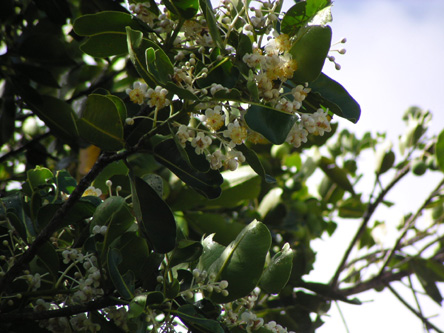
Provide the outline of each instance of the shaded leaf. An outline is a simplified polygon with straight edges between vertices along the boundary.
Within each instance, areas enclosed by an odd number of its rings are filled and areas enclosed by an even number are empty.
[[[338,167],[334,161],[334,160],[330,159],[326,157],[321,157],[319,164],[319,166],[330,179],[339,186],[350,193],[355,194],[353,187],[347,176],[347,172],[343,169]]]
[[[179,317],[184,324],[193,332],[202,332],[223,333],[225,332],[221,325],[218,321],[210,319],[205,318],[200,312],[198,308],[191,304],[187,304],[179,307],[174,313],[177,317]]]
[[[133,197],[133,207],[141,232],[146,238],[151,248],[158,253],[166,253],[171,251],[175,247],[176,241],[176,225],[174,217],[169,207],[149,184],[142,179],[136,176],[130,174],[131,184],[131,189]]]
[[[331,103],[333,104],[331,105],[321,102],[324,106],[329,107],[331,111],[344,118],[356,124],[359,119],[361,111],[360,106],[346,90],[342,85],[328,77],[326,74],[321,73],[316,80],[310,83],[310,88],[312,89],[312,93],[316,93]]]
[[[255,104],[252,104],[248,109],[245,116],[245,120],[249,128],[263,135],[268,140],[274,144],[282,144],[286,139],[290,131],[297,119],[298,118],[294,115],[264,106]]]
[[[154,150],[154,155],[157,161],[165,166],[178,176],[183,181],[188,185],[209,199],[213,199],[219,197],[221,193],[220,185],[222,184],[223,179],[219,171],[211,170],[207,172],[201,172],[189,166],[187,162],[182,157],[173,139],[169,139],[159,143]]]
[[[439,134],[435,147],[435,155],[437,159],[438,163],[438,165],[441,171],[444,172],[444,130]]]
[[[96,94],[92,94],[87,97],[86,106],[81,117],[77,122],[79,133],[84,139],[106,151],[106,150],[113,151],[123,148],[124,144],[123,135],[122,110],[117,107],[112,97]]]
[[[132,299],[134,294],[134,275],[130,273],[123,276],[120,273],[118,267],[122,260],[121,254],[119,250],[114,248],[109,248],[106,261],[107,265],[107,269],[112,282],[114,286],[120,295],[125,299]]]
[[[177,246],[172,252],[170,256],[169,261],[170,267],[173,267],[181,263],[193,262],[199,258],[202,253],[203,248],[200,242],[189,240],[184,239],[179,242]]]

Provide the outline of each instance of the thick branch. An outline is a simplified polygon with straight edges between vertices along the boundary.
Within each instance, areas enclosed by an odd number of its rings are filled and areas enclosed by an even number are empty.
[[[353,287],[347,288],[342,289],[339,291],[342,295],[347,296],[358,294],[372,289],[379,289],[383,288],[392,282],[399,281],[403,278],[412,274],[413,274],[413,270],[404,270],[396,273],[386,272],[380,275],[374,277]],[[442,263],[444,262],[444,252],[440,252],[429,259],[438,261]]]
[[[126,302],[112,298],[104,297],[87,303],[82,305],[72,305],[64,307],[59,309],[40,312],[29,311],[25,311],[10,313],[6,313],[0,314],[0,322],[10,322],[26,320],[41,320],[58,317],[65,317],[70,316],[81,313],[102,309],[106,307],[116,305],[123,304],[127,304]]]

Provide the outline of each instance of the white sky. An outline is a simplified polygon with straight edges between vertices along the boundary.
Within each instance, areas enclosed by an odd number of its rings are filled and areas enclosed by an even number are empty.
[[[388,136],[396,146],[396,139],[405,129],[401,116],[409,106],[416,105],[432,111],[434,116],[430,131],[437,135],[444,127],[444,115],[442,105],[442,98],[444,94],[444,28],[442,18],[444,7],[444,1],[390,0],[335,0],[333,8],[333,40],[338,41],[345,37],[347,54],[335,56],[343,68],[337,72],[331,63],[327,62],[323,71],[343,85],[361,105],[362,113],[359,123],[355,125],[339,119],[340,129],[346,127],[356,133],[373,132],[388,132]],[[390,292],[377,293],[373,291],[358,295],[362,301],[370,301],[364,305],[356,306],[340,303],[341,308],[350,332],[354,333],[379,332],[423,332],[422,326],[419,320],[399,303]],[[342,221],[333,238],[314,243],[318,253],[315,271],[309,276],[315,281],[327,282],[336,268],[346,247],[356,231],[356,221]],[[400,211],[382,212],[399,216],[417,207],[426,193],[426,188],[433,188],[442,177],[437,173],[428,173],[427,177],[410,177],[407,184],[402,186],[388,199],[401,203]],[[329,317],[324,317],[326,324],[316,332],[347,332],[335,307],[332,306]],[[431,321],[439,327],[443,329],[444,311],[426,298],[420,300],[426,315],[442,314]],[[386,220],[395,224],[400,220],[384,216]],[[395,288],[399,292],[407,289],[395,283]],[[406,300],[412,301],[411,293],[404,293]]]

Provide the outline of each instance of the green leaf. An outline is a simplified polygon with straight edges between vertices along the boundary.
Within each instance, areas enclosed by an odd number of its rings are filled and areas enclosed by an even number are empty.
[[[106,151],[113,151],[122,149],[124,145],[123,135],[122,110],[116,106],[114,98],[97,94],[92,94],[87,97],[86,106],[81,117],[77,122],[79,133],[84,139]]]
[[[282,144],[286,139],[290,131],[297,119],[298,118],[294,115],[264,106],[255,104],[252,104],[247,111],[245,116],[245,120],[249,128],[263,135],[268,140],[274,144]]]
[[[50,183],[48,181],[53,179],[53,175],[51,171],[49,169],[42,167],[38,166],[35,168],[27,171],[27,182],[29,183],[30,187],[33,191],[35,191],[39,189],[39,187],[46,186]]]
[[[177,85],[170,81],[166,83],[165,87],[168,91],[170,93],[176,94],[179,98],[184,99],[191,101],[198,101],[199,99],[197,96],[190,91],[186,89],[178,87]]]
[[[254,151],[248,148],[245,144],[241,144],[241,145],[236,146],[236,149],[242,152],[245,157],[246,161],[255,172],[267,183],[273,184],[276,183],[276,179],[275,179],[271,176],[265,173],[265,172],[264,168],[257,155]]]
[[[221,325],[218,321],[205,318],[201,313],[201,311],[192,304],[186,304],[181,306],[173,312],[176,316],[180,318],[183,323],[193,332],[202,332],[223,333],[225,332]]]
[[[151,47],[147,49],[145,54],[146,60],[146,65],[149,72],[162,86],[166,85],[168,81],[170,81],[172,76],[174,73],[174,67],[169,58],[162,49],[155,49]]]
[[[223,50],[224,46],[222,40],[215,16],[214,15],[214,11],[210,0],[199,0],[199,3],[202,10],[202,12],[206,20],[210,34],[217,47]]]
[[[202,235],[214,234],[214,239],[216,242],[226,246],[236,238],[238,234],[242,231],[245,226],[244,224],[234,221],[230,221],[225,217],[219,214],[212,213],[194,212],[188,212],[185,214],[185,218],[188,224],[197,232]]]
[[[153,250],[159,253],[166,253],[172,251],[176,244],[176,223],[173,215],[169,207],[149,184],[139,177],[130,174],[131,184],[131,188],[133,199],[133,206],[136,217],[139,224],[139,228]]]
[[[137,236],[136,232],[128,231],[118,236],[112,243],[110,247],[119,249],[121,253],[122,257],[122,261],[119,265],[119,270],[125,273],[128,271],[134,272],[136,278],[141,280],[145,277],[144,274],[144,267],[143,263],[147,262],[149,257],[149,249],[146,242],[144,238]]]
[[[281,25],[281,32],[288,34],[292,36],[302,27],[318,16],[316,15],[321,15],[323,11],[327,9],[331,2],[330,0],[309,0],[303,1],[297,3],[288,10],[285,14],[282,20]],[[324,24],[331,21],[331,14],[329,17],[327,14],[327,19],[320,21]]]
[[[57,98],[51,96],[41,95],[40,97],[40,101],[27,99],[27,103],[33,111],[51,130],[56,136],[69,143],[75,141],[78,136],[76,123],[77,117],[75,113],[69,104]]]
[[[59,257],[53,245],[48,241],[43,243],[41,247],[37,250],[37,258],[38,256],[37,264],[44,267],[50,274],[54,283],[58,277],[60,268]]]
[[[74,189],[75,189],[77,185],[77,181],[72,177],[68,171],[64,170],[60,170],[56,172],[56,182],[57,188],[58,190],[67,194],[71,194]]]
[[[444,129],[439,135],[436,143],[435,150],[435,155],[437,159],[438,163],[438,165],[441,171],[444,172]]]
[[[199,9],[199,1],[197,0],[174,0],[173,3],[175,7],[179,13],[179,15],[185,19],[192,19],[197,13]]]
[[[114,11],[105,11],[94,14],[88,14],[75,19],[73,28],[78,35],[85,36],[90,36],[80,46],[82,51],[94,57],[107,57],[115,55],[120,55],[128,53],[126,30],[127,26],[137,30],[147,30],[146,26],[142,25],[128,13]]]
[[[150,43],[143,39],[143,33],[140,31],[134,30],[129,27],[126,28],[127,36],[127,45],[131,60],[137,71],[142,78],[147,84],[149,86],[154,88],[157,81],[147,69],[146,64],[146,54],[145,52],[147,48],[152,47],[154,48],[153,43]]]
[[[287,284],[291,274],[293,264],[293,260],[294,252],[290,247],[288,243],[286,243],[281,250],[273,256],[270,263],[262,274],[259,285],[265,292],[275,294],[280,292]]]
[[[129,304],[128,317],[128,319],[136,318],[145,312],[147,296],[148,295],[144,294],[142,295],[138,295],[133,298]]]
[[[125,299],[132,299],[134,294],[134,276],[130,273],[123,276],[119,273],[118,265],[122,262],[122,258],[121,254],[119,250],[114,248],[109,248],[107,255],[107,260],[106,260],[108,272],[112,282],[120,295]]]
[[[189,166],[187,162],[182,157],[173,139],[169,139],[159,143],[154,150],[154,155],[157,161],[165,166],[178,176],[183,181],[189,186],[209,199],[213,199],[219,197],[221,193],[220,185],[223,183],[223,179],[219,171],[214,170],[210,170],[207,172],[201,172]]]
[[[310,87],[312,90],[311,94],[316,93],[326,100],[333,104],[331,105],[327,104],[325,106],[330,108],[331,111],[344,118],[354,123],[357,123],[360,117],[361,110],[360,106],[346,90],[342,85],[328,77],[326,74],[321,73],[316,80],[310,83]]]
[[[434,300],[437,304],[441,306],[443,299],[439,289],[437,288],[435,274],[426,264],[425,260],[415,259],[417,260],[412,260],[411,265],[417,276],[424,290],[429,297]]]
[[[209,269],[209,273],[216,273],[216,281],[227,280],[229,285],[227,289],[229,293],[229,296],[224,296],[219,293],[212,293],[210,299],[217,303],[222,303],[229,302],[249,294],[256,286],[264,268],[265,260],[266,256],[271,245],[271,236],[267,227],[262,222],[254,221],[243,229],[236,239],[227,246],[218,258]]]
[[[343,218],[361,218],[364,214],[367,208],[366,204],[362,203],[362,202],[359,197],[350,197],[344,201],[339,204],[338,209],[338,215]]]
[[[211,266],[220,256],[226,247],[214,241],[213,240],[214,234],[210,234],[210,235],[206,237],[202,240],[203,252],[201,256],[199,261],[198,268],[203,270],[208,271]]]
[[[347,172],[343,169],[338,167],[332,159],[325,157],[321,157],[319,164],[319,166],[330,179],[339,186],[350,193],[355,194],[353,187],[347,176]]]
[[[394,165],[395,159],[395,155],[393,151],[392,152],[391,147],[379,147],[376,152],[376,154],[375,158],[376,162],[375,172],[378,176],[388,171]]]
[[[330,48],[332,33],[330,26],[316,26],[309,26],[299,31],[297,38],[295,42],[289,51],[293,58],[297,63],[297,69],[295,72],[292,80],[299,83],[312,82],[319,76]]]
[[[200,256],[202,254],[203,248],[200,242],[189,240],[184,239],[179,242],[177,246],[172,252],[169,259],[169,264],[171,268],[179,264],[192,262],[197,260]]]

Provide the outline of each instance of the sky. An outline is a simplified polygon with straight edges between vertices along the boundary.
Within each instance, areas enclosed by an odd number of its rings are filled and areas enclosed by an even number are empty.
[[[338,120],[340,129],[345,127],[359,134],[369,131],[374,132],[388,132],[388,137],[396,147],[398,136],[402,134],[405,128],[401,118],[407,107],[415,105],[430,111],[434,114],[429,134],[437,134],[444,129],[444,111],[442,105],[442,97],[444,93],[444,27],[442,23],[442,14],[444,10],[444,0],[398,0],[335,0],[332,8],[333,20],[331,25],[333,32],[333,41],[339,41],[346,36],[347,42],[344,46],[347,51],[345,55],[335,55],[336,59],[341,65],[342,69],[337,71],[332,63],[326,62],[324,72],[343,85],[360,104],[362,112],[360,121],[355,125],[344,120]],[[360,300],[366,304],[359,306],[339,304],[349,331],[353,333],[382,332],[423,332],[422,323],[410,312],[388,291],[380,293],[371,291],[359,295]],[[349,221],[342,221],[333,237],[314,242],[313,246],[318,253],[315,269],[309,276],[310,281],[328,282],[337,266],[346,247],[359,226]],[[385,219],[396,224],[403,214],[418,206],[429,189],[433,188],[440,179],[439,173],[429,173],[424,177],[412,177],[387,199],[400,203],[396,211],[384,211]],[[323,318],[326,323],[316,332],[323,333],[333,332],[338,333],[347,332],[337,309],[334,304],[327,317]],[[442,314],[431,321],[442,329],[444,320],[444,310],[426,298],[421,298],[420,302],[427,315]],[[406,289],[398,283],[393,285],[408,301],[413,301],[411,293],[405,294]],[[444,295],[443,284],[439,287]]]

